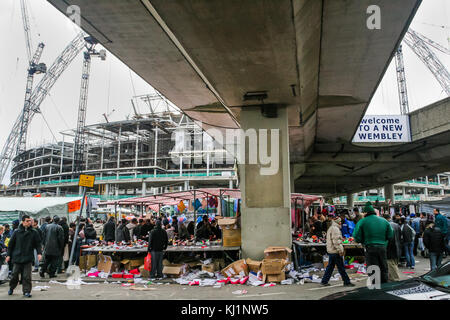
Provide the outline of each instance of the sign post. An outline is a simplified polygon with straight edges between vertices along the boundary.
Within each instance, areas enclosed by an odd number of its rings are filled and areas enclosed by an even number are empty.
[[[72,266],[73,261],[73,257],[77,241],[77,238],[79,230],[79,226],[84,206],[86,200],[86,196],[87,188],[93,188],[94,186],[95,176],[81,175],[80,174],[78,186],[81,186],[83,189],[83,194],[80,211],[79,210],[79,215],[77,218],[77,223],[75,232],[72,245],[69,261],[69,267]]]

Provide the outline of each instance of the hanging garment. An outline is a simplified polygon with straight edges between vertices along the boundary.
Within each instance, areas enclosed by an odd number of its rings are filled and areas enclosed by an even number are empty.
[[[206,208],[207,207],[207,203],[206,199],[203,199],[201,204],[202,208]]]
[[[181,214],[185,209],[186,207],[183,201],[180,201],[177,206],[178,209]]]
[[[194,204],[194,206],[193,204],[195,210],[198,210],[201,206],[202,205],[199,199],[195,199]]]

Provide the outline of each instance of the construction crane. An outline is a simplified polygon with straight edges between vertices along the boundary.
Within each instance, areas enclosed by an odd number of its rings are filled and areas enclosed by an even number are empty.
[[[29,113],[28,111],[24,117],[24,109],[16,120],[10,133],[2,149],[0,156],[0,181],[3,181],[10,164],[15,154],[17,145],[19,140],[20,131],[24,122],[29,125],[34,115],[39,112],[40,105],[57,80],[66,69],[68,66],[83,48],[85,42],[83,33],[81,32],[72,40],[55,60],[44,76],[33,91],[29,100],[30,102],[28,107]]]
[[[450,50],[449,50],[437,43],[421,34],[409,28],[403,40],[427,67],[439,83],[445,93],[450,97],[450,74],[435,53],[431,50],[429,46],[433,47],[443,53],[450,55]],[[406,86],[406,79],[405,75],[403,54],[402,49],[402,45],[400,45],[396,52],[395,57],[400,107],[401,114],[409,114],[409,105]]]
[[[75,174],[82,172],[84,154],[85,136],[85,129],[87,105],[91,59],[93,57],[100,57],[102,61],[106,59],[106,50],[95,51],[95,47],[99,42],[94,38],[90,36],[84,38],[87,51],[84,52],[84,56],[82,74],[78,115],[77,127],[75,137],[73,153],[72,170]]]
[[[31,54],[32,50],[31,35],[27,8],[25,0],[20,0],[23,22],[25,37],[27,55],[29,64],[27,72],[27,77],[24,106],[21,115],[21,123],[19,133],[19,139],[16,148],[16,155],[25,150],[29,115],[31,111],[30,108],[32,91],[33,87],[34,75],[47,72],[45,63],[39,63],[44,47],[44,43],[39,43],[33,57]]]

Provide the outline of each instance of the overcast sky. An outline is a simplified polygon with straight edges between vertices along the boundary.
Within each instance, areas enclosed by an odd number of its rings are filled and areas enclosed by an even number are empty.
[[[23,106],[26,81],[26,72],[28,65],[20,4],[20,0],[0,0],[0,40],[2,44],[0,54],[2,69],[0,73],[0,144],[3,145],[11,129]],[[87,125],[104,121],[102,114],[117,110],[109,116],[111,121],[120,120],[133,113],[130,101],[132,96],[149,93],[153,88],[112,55],[108,53],[106,61],[92,59],[87,118]],[[75,128],[76,124],[83,55],[79,54],[55,84],[47,98],[43,101],[41,108],[43,115],[52,128],[50,132],[41,115],[35,116],[28,132],[27,146],[32,147],[54,141],[53,134],[61,141],[60,131]],[[75,37],[77,30],[69,20],[45,0],[28,0],[33,53],[39,41],[45,42],[45,46],[41,60],[49,66],[70,41]],[[445,97],[439,85],[428,70],[406,45],[404,53],[408,91],[411,111],[420,108]],[[424,0],[412,24],[412,28],[420,32],[448,48],[450,33],[450,0]],[[368,114],[399,114],[399,106],[395,70],[392,62],[368,110]],[[443,63],[450,69],[450,57],[438,52],[437,54]],[[43,75],[36,75],[34,80],[35,86]],[[140,111],[148,112],[141,104]]]

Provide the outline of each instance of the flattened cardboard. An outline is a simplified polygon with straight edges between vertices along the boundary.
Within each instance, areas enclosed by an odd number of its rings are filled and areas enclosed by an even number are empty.
[[[222,274],[227,277],[231,277],[235,276],[244,277],[248,275],[248,266],[245,261],[246,260],[242,259],[237,261],[236,261],[229,265],[221,271]]]
[[[111,272],[112,266],[113,264],[112,259],[110,256],[106,256],[102,254],[99,254],[98,257],[98,265],[97,267],[98,271],[101,271],[109,274]]]

